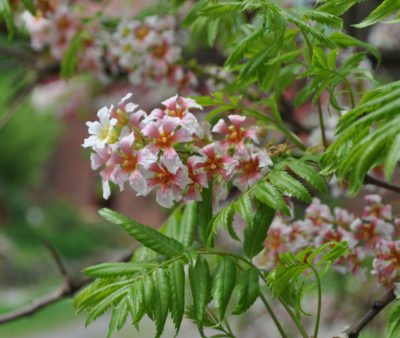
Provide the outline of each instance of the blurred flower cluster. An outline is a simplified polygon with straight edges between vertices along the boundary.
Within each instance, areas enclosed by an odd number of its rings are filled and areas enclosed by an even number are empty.
[[[336,207],[332,213],[328,205],[322,204],[318,198],[314,198],[306,210],[304,220],[292,220],[281,214],[277,215],[270,227],[264,249],[257,258],[257,264],[271,270],[275,267],[279,260],[279,254],[290,251],[296,254],[307,247],[311,246],[316,248],[330,241],[347,241],[349,248],[349,254],[335,263],[334,268],[343,273],[350,272],[361,279],[365,278],[366,271],[371,268],[369,264],[372,260],[372,274],[378,278],[380,284],[390,289],[394,287],[397,294],[400,290],[400,218],[393,218],[391,206],[382,204],[382,198],[377,194],[365,196],[365,206],[362,214],[359,218],[344,209]]]
[[[82,71],[90,71],[106,84],[112,77],[121,76],[127,76],[129,82],[135,85],[143,85],[149,88],[159,86],[174,87],[179,93],[193,94],[198,84],[198,79],[192,71],[186,70],[178,64],[181,57],[181,49],[178,43],[175,18],[171,16],[148,16],[142,21],[121,19],[115,29],[107,27],[101,21],[86,20],[83,13],[70,6],[60,3],[45,12],[38,10],[35,16],[26,10],[21,15],[21,21],[26,27],[31,37],[31,45],[33,50],[42,52],[48,50],[52,58],[58,61],[62,61],[74,38],[79,43],[78,54],[78,68]]]
[[[228,122],[221,118],[212,129],[208,122],[200,122],[190,110],[203,108],[192,99],[174,96],[162,102],[164,109],[156,108],[148,114],[133,103],[128,101],[133,94],[128,94],[119,103],[117,107],[103,107],[98,112],[99,121],[87,122],[90,136],[84,141],[83,147],[91,147],[94,151],[91,156],[93,170],[102,167],[103,197],[108,198],[110,194],[109,180],[123,189],[126,181],[138,195],[146,195],[155,188],[157,189],[156,198],[159,204],[165,207],[172,207],[174,202],[185,202],[201,200],[201,192],[212,183],[215,203],[227,196],[227,182],[231,180],[240,189],[245,191],[265,175],[272,163],[266,150],[255,145],[258,141],[256,127],[244,127],[245,117],[237,115],[228,115]],[[219,139],[215,138],[212,133],[219,134]]]

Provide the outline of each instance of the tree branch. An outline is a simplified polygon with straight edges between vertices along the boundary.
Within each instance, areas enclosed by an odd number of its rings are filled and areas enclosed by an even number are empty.
[[[91,281],[91,279],[86,277],[72,278],[65,267],[56,251],[51,244],[46,241],[42,240],[42,243],[47,247],[56,263],[58,268],[64,279],[63,284],[59,286],[56,290],[49,294],[32,301],[32,303],[22,308],[5,314],[0,316],[0,324],[13,321],[20,318],[30,316],[44,308],[64,298],[71,296],[85,285]],[[113,262],[126,262],[130,260],[138,245],[137,245],[116,259]]]
[[[377,186],[396,192],[400,193],[400,186],[393,184],[383,180],[381,180],[372,176],[367,174],[364,181],[365,184],[371,184]]]
[[[365,315],[351,327],[344,332],[347,338],[357,338],[363,328],[377,316],[380,312],[382,310],[391,302],[396,299],[396,297],[392,289],[381,298],[381,299],[374,302],[371,307]]]

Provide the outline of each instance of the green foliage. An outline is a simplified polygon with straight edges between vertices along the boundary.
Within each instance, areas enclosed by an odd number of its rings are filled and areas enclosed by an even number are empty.
[[[284,171],[272,171],[267,177],[270,181],[272,183],[282,191],[290,194],[297,198],[306,202],[311,203],[312,200],[311,196],[305,187],[301,183]]]
[[[75,34],[75,35],[71,40],[67,49],[63,57],[61,64],[61,76],[67,78],[71,77],[75,72],[77,68],[78,64],[78,52],[83,49],[83,39],[87,33],[82,30]]]
[[[247,226],[244,231],[244,237],[243,250],[247,257],[252,258],[260,252],[261,252],[264,247],[263,245],[264,241],[267,236],[268,229],[275,215],[275,210],[268,206],[264,204],[259,206],[257,211],[254,217],[252,224]]]
[[[15,30],[13,14],[10,3],[8,0],[0,0],[0,14],[4,20],[5,22],[10,35],[11,36],[13,35]]]
[[[399,11],[400,11],[400,1],[398,0],[385,0],[372,12],[360,23],[356,25],[355,26],[355,27],[362,28],[370,26],[377,23],[391,15]]]
[[[140,262],[130,262],[126,263],[118,262],[113,263],[104,263],[87,268],[82,271],[85,275],[92,278],[105,277],[111,277],[126,276],[133,275],[139,272],[158,265],[156,263]]]
[[[282,298],[295,309],[298,317],[302,311],[301,306],[301,302],[305,288],[305,283],[313,274],[316,278],[318,283],[320,278],[337,259],[348,253],[347,251],[348,247],[346,242],[329,242],[315,249],[310,247],[303,250],[295,256],[290,252],[286,253],[281,253],[279,257],[280,261],[275,269],[268,274],[267,281],[272,291],[278,298]],[[311,283],[307,290],[311,290],[311,288],[315,287],[315,283]]]
[[[202,201],[198,203],[197,207],[196,218],[196,224],[197,234],[199,239],[202,244],[207,245],[207,241],[209,237],[207,233],[209,223],[212,218],[212,202],[213,198],[212,191],[212,183],[210,183],[209,188],[202,190]]]
[[[184,314],[185,304],[185,274],[184,267],[182,263],[178,261],[175,261],[169,265],[169,283],[171,290],[171,316],[175,325],[177,332],[179,331],[180,325]]]
[[[381,86],[372,91],[365,94],[357,107],[353,109],[343,116],[339,120],[336,130],[338,136],[336,140],[327,150],[321,158],[320,164],[324,169],[324,173],[337,172],[338,177],[342,179],[348,177],[350,185],[349,190],[349,194],[356,194],[361,188],[366,175],[369,170],[382,163],[389,163],[385,173],[389,179],[391,175],[398,158],[398,154],[400,150],[397,136],[400,131],[400,120],[398,114],[400,107],[400,101],[398,97],[400,93],[400,82],[395,82],[388,85]]]
[[[386,328],[386,335],[384,335],[388,338],[394,338],[399,336],[400,334],[400,304],[396,304],[396,306],[391,310],[388,322]]]
[[[208,263],[206,259],[201,255],[194,266],[190,265],[189,268],[189,275],[192,292],[193,299],[194,303],[194,308],[199,329],[201,329],[203,316],[204,316],[206,307],[210,300],[211,282],[210,272]]]
[[[236,286],[236,289],[239,295],[239,299],[238,304],[233,313],[238,315],[244,312],[250,308],[257,298],[259,294],[259,278],[258,269],[252,268],[247,270],[242,273]]]
[[[232,258],[228,257],[224,257],[219,263],[212,280],[212,296],[215,302],[216,307],[221,321],[222,321],[225,315],[225,312],[232,294],[236,281],[236,265]]]
[[[181,243],[147,226],[141,224],[128,217],[106,208],[99,210],[100,215],[112,223],[120,225],[134,238],[147,247],[159,253],[168,257],[175,257],[183,254],[183,247]]]

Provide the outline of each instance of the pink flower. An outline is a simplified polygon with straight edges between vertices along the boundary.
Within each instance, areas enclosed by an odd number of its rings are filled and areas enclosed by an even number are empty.
[[[373,219],[375,218],[386,219],[390,220],[392,218],[391,207],[390,205],[384,205],[381,203],[382,199],[381,196],[375,194],[373,195],[367,195],[365,198],[367,205],[364,209],[362,217],[367,220]]]
[[[111,117],[118,120],[117,126],[122,127],[127,125],[130,123],[133,127],[137,129],[135,132],[136,137],[140,129],[144,127],[144,119],[147,115],[146,112],[140,109],[135,112],[138,107],[138,105],[132,102],[125,103],[132,97],[132,93],[128,93],[122,98],[118,104],[117,109],[113,109],[111,113]]]
[[[363,248],[364,249],[371,253],[375,250],[380,241],[385,240],[390,240],[392,234],[394,230],[392,224],[388,223],[376,218],[374,218],[369,221],[363,221],[358,217],[351,225],[351,229],[353,233],[354,237],[357,241],[365,241]]]
[[[227,154],[222,154],[223,150],[218,148],[215,142],[204,147],[200,151],[203,156],[197,163],[196,168],[202,168],[206,171],[207,175],[207,179],[209,182],[215,174],[219,174],[226,181],[228,181],[238,163],[238,161],[234,159]]]
[[[156,122],[151,122],[144,127],[142,131],[145,136],[153,139],[153,143],[146,147],[154,154],[158,155],[162,150],[165,164],[171,172],[175,173],[178,169],[181,163],[181,161],[176,151],[173,146],[175,143],[182,142],[187,142],[191,141],[191,137],[187,130],[182,128],[177,129],[179,123],[174,118],[166,117],[164,119]]]
[[[346,210],[341,208],[336,207],[334,210],[335,219],[338,226],[339,226],[348,230],[350,229],[350,226],[351,224],[354,220],[354,215],[350,213]]]
[[[317,198],[313,198],[312,202],[306,210],[306,218],[312,221],[313,225],[318,228],[332,223],[333,219],[331,212],[328,206],[320,203],[322,202]]]
[[[383,285],[387,289],[395,288],[395,292],[397,295],[399,290],[400,254],[400,241],[383,241],[379,243],[377,255],[373,262],[373,269],[372,274],[378,278],[379,283]]]
[[[273,163],[266,152],[254,146],[251,145],[246,148],[246,152],[241,155],[237,157],[239,164],[235,169],[241,173],[239,177],[235,178],[233,182],[241,191],[246,191],[252,186],[256,184],[260,179],[264,177],[267,171],[269,166],[273,165]]]
[[[197,119],[189,110],[193,108],[200,109],[204,109],[194,101],[194,100],[190,98],[179,97],[176,95],[162,102],[162,104],[166,107],[164,110],[157,108],[152,111],[148,116],[148,120],[161,120],[167,116],[172,117],[177,119],[179,124],[186,129],[192,134],[195,134],[199,129],[199,123]]]
[[[200,169],[196,169],[196,166],[201,158],[194,156],[187,159],[188,176],[191,182],[188,187],[185,197],[185,201],[200,201],[201,197],[200,193],[202,188],[208,188],[207,176],[204,171]]]
[[[147,195],[147,183],[145,178],[139,169],[139,165],[141,165],[145,168],[149,167],[152,163],[156,161],[157,157],[146,149],[138,150],[133,149],[134,139],[133,132],[127,136],[122,137],[119,143],[119,148],[120,152],[114,151],[111,156],[109,163],[115,166],[115,169],[113,173],[113,177],[116,183],[120,185],[121,190],[126,179],[128,179],[131,186],[139,195]]]
[[[232,125],[228,127],[227,123],[221,118],[213,128],[211,131],[226,135],[226,139],[221,142],[225,149],[234,144],[235,148],[235,152],[239,154],[243,154],[246,150],[244,144],[245,138],[251,138],[254,142],[258,142],[257,135],[257,130],[254,126],[247,129],[243,129],[242,125],[246,118],[246,117],[238,115],[231,115],[227,117],[231,121]]]
[[[153,173],[154,177],[148,178],[147,183],[150,192],[155,186],[160,185],[157,191],[156,198],[157,202],[162,206],[168,208],[172,207],[174,201],[180,201],[182,198],[182,190],[191,182],[187,174],[181,166],[175,172],[171,172],[166,165],[164,156],[161,157],[160,164],[156,163],[150,164],[149,171]]]
[[[109,181],[116,166],[110,164],[108,162],[111,157],[112,151],[112,147],[108,145],[104,146],[106,147],[100,148],[94,147],[94,153],[91,153],[91,165],[93,170],[97,169],[104,165],[107,166],[100,173],[102,180],[103,199],[108,199],[111,193],[111,190],[109,185]]]

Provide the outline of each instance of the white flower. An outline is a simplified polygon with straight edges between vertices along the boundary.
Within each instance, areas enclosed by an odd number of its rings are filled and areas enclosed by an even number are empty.
[[[117,119],[113,118],[110,119],[110,115],[113,107],[108,108],[104,107],[98,111],[97,115],[100,121],[91,122],[89,121],[85,123],[88,127],[90,136],[84,140],[84,144],[81,145],[84,147],[92,147],[103,148],[110,141],[113,128],[117,123]]]

